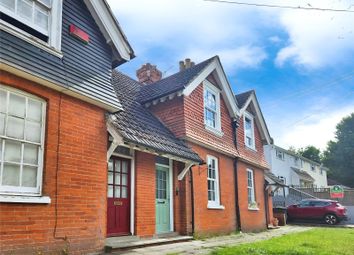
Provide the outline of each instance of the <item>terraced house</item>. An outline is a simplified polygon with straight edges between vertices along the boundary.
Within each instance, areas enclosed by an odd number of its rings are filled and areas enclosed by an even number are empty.
[[[46,0],[10,1],[0,0],[0,57],[1,70],[0,83],[0,254],[56,253],[86,254],[103,252],[106,240],[123,236],[154,237],[174,232],[181,235],[220,233],[228,233],[238,229],[249,231],[265,229],[272,219],[270,195],[271,181],[265,174],[268,167],[264,159],[263,145],[272,143],[254,91],[235,96],[217,56],[195,65],[188,60],[180,63],[181,70],[175,74],[164,78],[155,66],[147,64],[137,71],[138,82],[113,69],[135,57],[133,51],[105,0]]]

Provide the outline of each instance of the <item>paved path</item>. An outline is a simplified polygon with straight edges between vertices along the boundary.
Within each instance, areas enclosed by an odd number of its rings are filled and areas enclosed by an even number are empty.
[[[266,231],[258,233],[244,233],[232,235],[216,237],[203,240],[194,240],[189,242],[170,244],[135,249],[127,251],[119,251],[111,253],[115,255],[119,254],[134,255],[140,255],[144,254],[155,255],[177,254],[179,255],[186,254],[190,255],[199,254],[208,254],[214,249],[218,247],[225,246],[235,245],[244,243],[248,243],[257,241],[269,239],[273,237],[281,236],[286,234],[305,231],[310,229],[313,227],[295,226],[285,226],[280,228]]]

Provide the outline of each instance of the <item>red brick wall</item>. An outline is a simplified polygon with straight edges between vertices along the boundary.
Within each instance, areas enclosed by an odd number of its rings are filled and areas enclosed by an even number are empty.
[[[194,139],[210,146],[217,149],[234,155],[238,155],[234,145],[234,139],[232,125],[232,120],[229,113],[221,94],[220,97],[221,127],[223,133],[224,133],[222,137],[218,136],[211,132],[205,129],[204,120],[204,103],[203,88],[203,84],[201,84],[187,97],[185,97],[184,109],[185,111],[185,116],[186,136]]]
[[[251,165],[238,161],[237,165],[238,181],[238,190],[240,213],[241,225],[242,231],[257,231],[262,230],[266,228],[265,200],[264,195],[264,182],[265,184],[264,175],[264,170],[256,168]],[[255,194],[255,198],[258,205],[259,211],[248,210],[248,201],[247,178],[247,168],[252,169],[254,174]]]
[[[155,233],[155,155],[146,153],[144,152],[136,151],[135,162],[136,171],[135,172],[136,177],[135,182],[135,229],[136,235],[143,236],[153,236]]]
[[[235,199],[234,172],[233,159],[222,154],[204,148],[194,144],[189,144],[195,152],[196,151],[202,159],[206,160],[206,156],[210,155],[218,158],[219,170],[220,200],[221,205],[222,205],[226,208],[222,210],[212,209],[207,208],[208,201],[207,184],[207,165],[205,164],[201,166],[196,166],[192,168],[193,177],[194,195],[195,225],[195,233],[203,235],[205,234],[220,233],[229,233],[236,230],[236,218]]]
[[[237,129],[238,153],[239,152],[240,153],[240,157],[262,167],[269,168],[269,167],[265,159],[262,140],[261,139],[260,130],[256,122],[254,122],[255,138],[255,143],[256,151],[253,150],[248,148],[245,144],[244,129],[244,120],[243,116],[241,116],[240,121],[240,125]]]
[[[185,127],[184,110],[184,101],[183,97],[176,97],[171,100],[166,100],[165,102],[150,106],[149,110],[153,112],[155,116],[157,116],[164,124],[167,127],[178,137],[183,137],[186,133]]]
[[[106,169],[107,137],[104,114],[104,110],[68,96],[62,94],[61,113],[60,146],[57,151],[58,120],[60,93],[7,73],[1,72],[0,79],[2,84],[17,88],[41,97],[47,101],[47,117],[43,177],[43,195],[51,196],[51,204],[22,204],[0,203],[0,249],[2,254],[33,254],[37,252],[59,252],[66,248],[69,249],[70,254],[85,254],[102,250],[106,233],[106,189],[107,173]],[[56,196],[56,173],[58,173],[57,237],[67,237],[67,242],[53,238],[54,227],[56,216],[55,212]],[[59,164],[57,169],[57,157],[59,157]]]

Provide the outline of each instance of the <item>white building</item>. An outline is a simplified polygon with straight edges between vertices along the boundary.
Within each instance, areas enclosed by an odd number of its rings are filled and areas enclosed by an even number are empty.
[[[298,155],[294,153],[277,146],[273,145],[265,145],[264,147],[265,155],[266,159],[269,164],[271,168],[272,173],[284,181],[286,185],[290,186],[299,187],[313,187],[322,188],[327,187],[327,171],[328,169],[320,164]]]

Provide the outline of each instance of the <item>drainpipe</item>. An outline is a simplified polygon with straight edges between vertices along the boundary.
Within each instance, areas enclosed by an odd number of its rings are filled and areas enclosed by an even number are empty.
[[[235,195],[235,202],[236,218],[237,230],[240,231],[242,230],[241,225],[240,212],[238,190],[238,178],[237,163],[238,159],[236,157],[234,160],[234,171],[235,179],[234,177]],[[233,128],[233,136],[234,144],[236,148],[236,150],[238,149],[237,134],[237,128],[238,128],[240,124],[238,118],[234,120],[232,124]]]
[[[194,193],[193,176],[192,170],[190,167],[189,172],[190,176],[191,190],[191,203],[192,217],[191,221],[192,225],[192,235],[194,235],[195,231],[195,223],[194,212],[195,214],[194,209]]]
[[[268,188],[266,187],[270,187],[266,184],[264,186],[264,193],[265,209],[265,216],[266,228],[267,230],[270,223],[269,221],[268,223],[269,211],[269,205]]]

